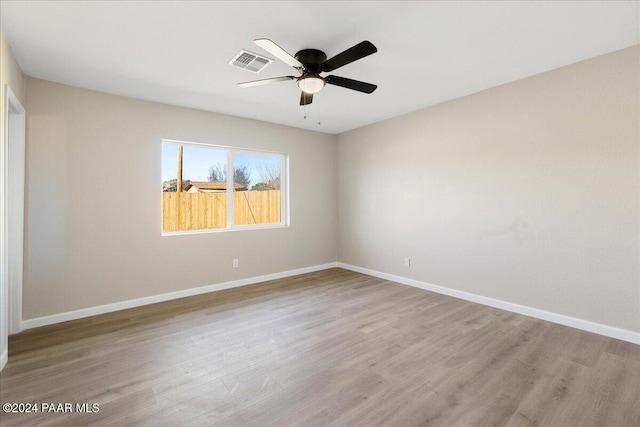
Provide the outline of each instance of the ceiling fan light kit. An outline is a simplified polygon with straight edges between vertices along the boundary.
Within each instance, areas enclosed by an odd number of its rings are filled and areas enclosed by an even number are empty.
[[[283,81],[296,80],[301,92],[300,105],[306,105],[311,104],[314,94],[318,92],[327,84],[333,85],[369,94],[377,89],[376,85],[346,78],[332,75],[321,77],[320,73],[329,72],[377,52],[377,48],[370,41],[364,41],[348,49],[329,59],[324,52],[316,49],[305,49],[298,52],[293,56],[269,39],[257,39],[253,42],[275,57],[296,69],[302,74],[298,77],[292,76],[286,76],[241,83],[237,85],[242,88]]]
[[[300,89],[304,92],[310,94],[314,94],[320,91],[325,85],[325,80],[317,76],[309,76],[305,77],[298,78],[297,84]]]

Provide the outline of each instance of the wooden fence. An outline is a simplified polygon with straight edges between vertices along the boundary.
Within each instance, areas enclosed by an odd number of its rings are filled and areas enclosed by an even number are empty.
[[[163,192],[163,216],[162,225],[163,231],[169,231],[192,230],[214,228],[223,228],[227,226],[227,204],[226,193],[191,193]],[[234,193],[234,224],[246,224],[279,223],[281,218],[280,190],[272,190],[268,191],[238,191]]]

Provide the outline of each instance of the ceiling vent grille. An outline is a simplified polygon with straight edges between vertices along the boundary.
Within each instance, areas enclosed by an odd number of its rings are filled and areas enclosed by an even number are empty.
[[[256,54],[245,50],[241,50],[238,54],[236,54],[229,64],[235,67],[241,68],[255,73],[258,73],[265,69],[267,66],[273,62],[273,60]]]

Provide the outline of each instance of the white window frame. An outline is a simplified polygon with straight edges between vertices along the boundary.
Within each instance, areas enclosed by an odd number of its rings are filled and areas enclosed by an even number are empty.
[[[192,230],[162,231],[162,195],[160,198],[160,220],[161,236],[167,236],[193,234],[214,233],[234,231],[255,230],[281,228],[289,227],[289,208],[290,204],[289,195],[289,157],[287,153],[249,148],[244,148],[208,143],[167,139],[162,139],[161,144],[161,148],[167,144],[226,150],[227,154],[227,165],[226,163],[227,183],[226,197],[227,205],[227,227]],[[281,164],[280,187],[280,213],[281,221],[277,223],[253,224],[245,224],[237,225],[233,223],[233,203],[234,192],[233,175],[233,154],[247,154],[251,155],[276,156],[280,157]]]

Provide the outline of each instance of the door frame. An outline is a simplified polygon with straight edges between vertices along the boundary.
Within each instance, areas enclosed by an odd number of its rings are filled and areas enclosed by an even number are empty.
[[[11,334],[20,333],[22,326],[23,256],[24,252],[24,214],[25,199],[24,195],[25,181],[25,156],[26,116],[24,108],[9,86],[5,84],[5,127],[4,142],[1,155],[2,159],[2,173],[0,177],[1,207],[0,231],[2,246],[0,250],[2,257],[1,262],[3,266],[1,275],[3,300],[2,307],[5,312],[3,324],[9,326],[3,326],[3,340],[6,333]]]

